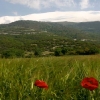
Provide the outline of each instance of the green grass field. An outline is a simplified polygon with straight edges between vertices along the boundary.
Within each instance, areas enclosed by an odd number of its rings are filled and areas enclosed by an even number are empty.
[[[100,83],[100,55],[93,55],[91,56],[74,56],[54,57],[50,57],[30,58],[26,58],[6,59],[0,59],[0,100],[100,100],[100,87],[92,92],[82,87],[81,86],[80,84],[83,78],[86,77],[93,77],[97,79]],[[44,80],[49,86],[48,90],[39,88],[33,85],[36,79]]]

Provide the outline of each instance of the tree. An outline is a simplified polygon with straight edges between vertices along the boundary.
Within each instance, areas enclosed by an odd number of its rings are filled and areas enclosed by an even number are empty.
[[[64,56],[67,52],[68,51],[67,48],[63,47],[61,51]]]
[[[19,57],[23,57],[24,55],[24,51],[19,49],[11,48],[10,49],[3,51],[1,55],[2,58],[10,58]]]
[[[56,48],[54,52],[55,56],[59,56],[64,55],[62,53],[62,49],[60,48]]]
[[[40,48],[35,48],[34,55],[37,56],[41,56],[42,54],[42,52]]]

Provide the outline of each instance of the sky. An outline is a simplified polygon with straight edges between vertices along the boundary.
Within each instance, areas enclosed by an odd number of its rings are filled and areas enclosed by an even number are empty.
[[[19,20],[26,20],[41,21],[45,21],[58,22],[62,21],[77,22],[95,21],[100,21],[100,0],[0,0],[0,24],[4,24],[13,22]]]

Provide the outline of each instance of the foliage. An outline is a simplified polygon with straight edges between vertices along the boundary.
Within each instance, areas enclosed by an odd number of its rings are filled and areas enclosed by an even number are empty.
[[[81,54],[85,55],[92,54],[98,54],[100,50],[100,46],[99,42],[82,41],[78,40],[75,41],[71,39],[67,39],[67,37],[64,37],[56,36],[50,33],[37,33],[39,34],[35,34],[25,35],[26,34],[20,35],[0,35],[0,54],[6,55],[2,53],[6,52],[11,51],[12,46],[16,50],[12,50],[12,55],[11,53],[10,55],[17,56],[15,53],[13,53],[13,52],[17,50],[18,51],[18,50],[23,51],[24,51],[24,54],[22,53],[24,56],[25,54],[25,52],[33,52],[35,56],[36,55],[42,56],[42,52],[49,51],[47,52],[51,52],[53,53],[54,51],[54,55],[58,56],[63,55],[67,55],[72,54],[70,55],[74,54],[72,55]],[[22,57],[22,55],[18,55],[21,57]],[[28,55],[27,56],[28,58]]]
[[[62,49],[61,48],[57,48],[56,50],[55,48],[55,56],[61,56],[62,54]]]
[[[4,58],[10,58],[19,57],[23,57],[24,55],[24,51],[23,50],[11,48],[11,49],[6,50],[2,52],[1,57]]]
[[[98,54],[100,51],[96,46],[91,47],[91,44],[90,46],[86,45],[85,44],[85,48],[82,44],[82,46],[78,45],[80,46],[75,47],[77,48],[73,47],[61,47],[59,48],[57,47],[54,52],[55,56],[68,55],[91,55]]]
[[[35,48],[34,55],[37,56],[41,56],[42,54],[42,53],[41,49],[37,48]]]

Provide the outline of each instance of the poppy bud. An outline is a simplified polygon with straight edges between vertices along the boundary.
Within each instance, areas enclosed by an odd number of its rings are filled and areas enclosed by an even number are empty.
[[[36,86],[40,88],[44,88],[47,89],[48,87],[47,83],[41,80],[36,80],[34,84]]]

